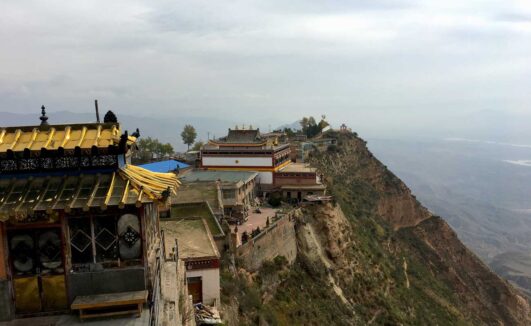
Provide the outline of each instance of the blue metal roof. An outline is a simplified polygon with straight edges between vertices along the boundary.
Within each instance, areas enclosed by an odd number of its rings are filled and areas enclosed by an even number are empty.
[[[158,172],[165,173],[174,171],[177,169],[183,169],[189,167],[189,165],[185,163],[179,161],[173,160],[167,160],[163,161],[155,162],[141,165],[139,166],[153,172]]]

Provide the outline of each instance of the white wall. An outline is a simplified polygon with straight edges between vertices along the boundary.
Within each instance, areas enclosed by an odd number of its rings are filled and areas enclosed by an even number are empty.
[[[258,179],[260,184],[272,184],[273,182],[273,173],[271,172],[259,172],[258,175]]]
[[[186,277],[201,277],[202,281],[203,299],[203,303],[208,305],[212,305],[215,300],[220,300],[220,274],[218,268],[211,268],[213,269],[195,270],[191,270],[186,272]]]
[[[213,166],[239,167],[272,167],[272,157],[210,157],[202,157],[202,163],[204,167]]]

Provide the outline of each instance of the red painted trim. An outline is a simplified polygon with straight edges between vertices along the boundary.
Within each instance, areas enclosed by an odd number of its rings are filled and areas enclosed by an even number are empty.
[[[187,270],[193,270],[212,269],[219,268],[220,266],[220,260],[218,259],[196,259],[192,260],[185,260],[186,271]]]

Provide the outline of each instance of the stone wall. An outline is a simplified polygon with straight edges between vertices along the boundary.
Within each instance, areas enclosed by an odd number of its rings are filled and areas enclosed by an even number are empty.
[[[259,269],[264,261],[273,259],[278,256],[284,256],[290,264],[297,258],[297,249],[295,227],[295,218],[300,214],[300,210],[295,210],[284,215],[274,222],[266,229],[261,233],[236,249],[237,256],[239,260],[247,270],[252,271]]]

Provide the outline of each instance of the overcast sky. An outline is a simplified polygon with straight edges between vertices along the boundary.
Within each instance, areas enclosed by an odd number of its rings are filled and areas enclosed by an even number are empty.
[[[509,112],[525,112],[531,109],[531,1],[477,1],[473,0],[419,1],[370,0],[366,1],[198,1],[135,1],[47,1],[1,0],[0,8],[0,111],[34,112],[44,103],[50,110],[91,111],[95,97],[107,108],[138,115],[183,116],[206,116],[243,121],[292,121],[303,115],[324,113],[334,122],[378,124],[396,126],[406,120],[408,124],[420,124],[456,114],[484,110],[503,110]]]

